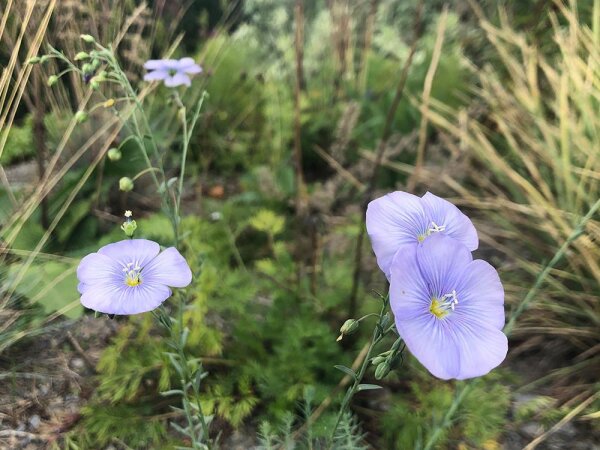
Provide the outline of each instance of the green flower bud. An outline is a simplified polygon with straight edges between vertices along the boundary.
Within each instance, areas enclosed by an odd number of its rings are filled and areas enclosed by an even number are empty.
[[[94,71],[98,69],[100,67],[101,63],[99,59],[93,59],[91,63],[93,70]]]
[[[372,359],[372,365],[379,365],[385,361],[386,361],[387,358],[383,356],[380,355]]]
[[[132,237],[137,229],[137,225],[135,220],[128,220],[122,224],[121,228],[128,237]]]
[[[50,87],[57,83],[57,82],[59,79],[59,77],[55,75],[52,75],[48,77],[47,81],[47,85]]]
[[[94,90],[98,90],[100,87],[100,83],[97,78],[98,77],[92,77],[89,83],[90,87]]]
[[[132,179],[128,177],[122,177],[119,181],[119,189],[124,192],[128,192],[132,190],[134,187],[134,183]]]
[[[41,62],[41,58],[37,56],[36,56],[27,60],[26,64],[31,65],[37,64]]]
[[[78,53],[77,53],[74,59],[75,61],[84,60],[90,58],[90,55],[86,52],[82,51]]]
[[[340,335],[337,339],[337,341],[340,341],[345,335],[349,335],[353,334],[357,330],[359,326],[359,322],[357,320],[353,319],[349,319],[344,322],[344,323],[340,329]]]
[[[78,123],[82,123],[88,120],[88,114],[84,111],[78,111],[75,115],[75,119],[77,122]]]
[[[375,377],[378,381],[382,379],[389,374],[390,370],[391,370],[390,366],[387,362],[387,361],[383,363],[378,365],[375,371]]]
[[[87,63],[82,66],[82,70],[84,74],[90,74],[94,72],[94,69],[92,65],[88,63]]]
[[[118,161],[121,159],[122,155],[119,149],[117,148],[112,148],[108,150],[107,154],[108,158],[112,161]]]
[[[95,41],[94,37],[88,34],[82,34],[81,33],[80,38],[87,43],[94,43]]]

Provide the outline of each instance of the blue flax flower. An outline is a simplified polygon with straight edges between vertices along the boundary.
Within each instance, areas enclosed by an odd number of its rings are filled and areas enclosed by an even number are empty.
[[[175,247],[168,248],[161,253],[159,245],[155,242],[143,239],[130,239],[106,245],[97,251],[84,257],[78,266],[77,275],[79,280],[78,291],[82,294],[81,303],[86,307],[96,311],[108,314],[127,315],[145,312],[155,309],[172,294],[170,287],[184,287],[190,284],[192,277],[191,271],[186,261]]]
[[[470,219],[451,203],[435,195],[427,192],[422,198],[406,192],[397,191],[386,195],[370,202],[366,214],[366,226],[379,267],[390,279],[390,266],[395,255],[399,248],[407,244],[415,245],[426,240],[429,236],[439,233],[448,235],[462,243],[471,251],[478,248],[478,238],[477,233]]]
[[[149,71],[144,77],[144,81],[164,81],[165,86],[170,87],[174,87],[182,85],[191,86],[190,74],[197,74],[202,72],[202,69],[192,58],[186,57],[178,60],[172,59],[148,60],[143,67]]]
[[[434,376],[444,379],[465,379],[484,375],[504,361],[508,348],[507,339],[502,330],[505,321],[504,306],[504,291],[496,270],[484,260],[473,260],[469,249],[462,243],[441,233],[426,238],[422,244],[405,246],[396,253],[391,266],[390,302],[398,331],[411,352]]]

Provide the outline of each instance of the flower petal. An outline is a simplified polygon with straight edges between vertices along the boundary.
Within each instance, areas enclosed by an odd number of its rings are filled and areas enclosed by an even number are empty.
[[[164,82],[166,87],[174,87],[182,85],[190,86],[191,85],[191,81],[189,77],[189,76],[184,73],[179,72],[172,76],[165,78]]]
[[[157,60],[149,60],[144,63],[144,68],[148,70],[157,70],[161,69],[163,70],[167,70],[171,68],[174,68],[178,61],[171,59],[159,59]]]
[[[130,263],[136,263],[143,268],[153,259],[157,256],[160,250],[160,246],[155,242],[144,239],[128,239],[109,244],[98,250],[98,253],[106,256],[119,263],[117,267],[121,272],[123,267]],[[80,281],[84,281],[80,277]]]
[[[93,310],[108,314],[127,315],[136,314],[150,311],[156,308],[171,295],[171,290],[166,286],[159,284],[144,282],[136,287],[131,287],[124,285],[97,285],[87,290],[81,297],[81,303],[86,307]]]
[[[422,274],[428,286],[431,296],[439,297],[449,293],[456,289],[457,281],[462,274],[464,269],[472,260],[472,255],[468,248],[460,242],[448,236],[439,233],[435,233],[429,237],[421,244],[417,247],[417,260]]]
[[[474,323],[470,324],[463,323],[460,327],[451,327],[454,332],[452,338],[454,342],[450,344],[458,350],[459,364],[459,371],[453,378],[461,380],[485,375],[500,364],[505,359],[508,349],[508,341],[506,336],[501,331],[490,326],[483,326]]]
[[[366,226],[379,266],[389,279],[390,267],[393,258],[400,247],[406,244],[418,244],[418,236],[422,234],[427,230],[428,223],[419,197],[405,192],[397,191],[379,198],[369,203],[366,215]]]
[[[475,260],[468,264],[457,281],[456,287],[459,303],[450,318],[452,321],[461,322],[477,323],[500,330],[504,327],[505,322],[504,299],[504,290],[497,272],[490,264],[482,260]]]
[[[190,74],[194,74],[202,72],[202,69],[192,58],[186,57],[177,61],[177,70]]]
[[[422,197],[423,207],[429,219],[439,226],[445,226],[443,233],[452,237],[463,243],[471,251],[478,249],[478,237],[476,229],[470,219],[464,214],[452,203],[429,192]]]
[[[186,287],[191,283],[192,277],[191,271],[184,257],[180,254],[176,248],[170,247],[165,250],[150,262],[142,271],[142,285],[146,283],[153,283],[162,284],[173,287]]]
[[[421,273],[417,259],[417,245],[409,245],[400,248],[394,257],[390,273],[390,305],[395,317],[404,320],[409,320],[413,318],[419,317],[426,313],[429,314],[429,308],[431,300],[428,294],[428,288],[426,282]]]
[[[170,76],[169,75],[168,71],[163,69],[156,69],[158,70],[151,71],[144,75],[144,80],[146,81],[150,81],[163,80]]]
[[[91,253],[82,259],[77,269],[77,277],[81,284],[90,285],[112,283],[124,279],[122,269],[118,262],[117,262],[108,256],[100,253]]]

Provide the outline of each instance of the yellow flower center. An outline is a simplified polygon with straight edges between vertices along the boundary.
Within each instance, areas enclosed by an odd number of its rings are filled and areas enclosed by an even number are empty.
[[[130,263],[123,267],[123,271],[125,274],[125,282],[128,286],[133,287],[140,285],[142,283],[141,276],[141,271],[142,269],[137,262],[133,263]]]
[[[428,311],[439,319],[442,319],[455,310],[455,308],[458,303],[458,298],[457,294],[454,289],[452,292],[441,297],[442,298],[433,297]]]

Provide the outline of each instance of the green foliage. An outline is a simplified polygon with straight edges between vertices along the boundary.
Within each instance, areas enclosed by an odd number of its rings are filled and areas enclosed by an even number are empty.
[[[33,118],[28,114],[20,125],[15,124],[9,129],[7,140],[2,152],[0,159],[0,164],[6,165],[32,157],[35,155],[35,147],[33,143]]]
[[[432,432],[441,421],[454,400],[453,386],[444,383],[436,382],[428,378],[430,384],[425,384],[423,378],[419,378],[411,384],[409,394],[405,393],[393,399],[393,407],[382,417],[383,439],[387,448],[393,449],[422,448]],[[476,448],[483,448],[484,444],[497,439],[504,424],[510,403],[509,389],[498,382],[498,376],[490,376],[474,381],[473,386],[460,405],[452,428],[444,430],[437,442],[444,443],[448,438],[457,439]]]
[[[77,282],[74,264],[57,261],[47,261],[42,264],[34,263],[27,267],[23,264],[18,263],[12,264],[8,267],[7,277],[8,285],[13,285],[18,279],[22,280],[16,284],[16,293],[32,302],[39,303],[47,314],[61,311],[66,317],[77,318],[83,313],[83,307],[78,303]]]

